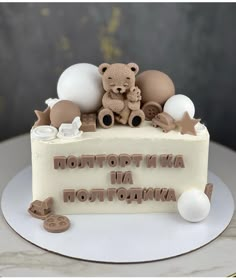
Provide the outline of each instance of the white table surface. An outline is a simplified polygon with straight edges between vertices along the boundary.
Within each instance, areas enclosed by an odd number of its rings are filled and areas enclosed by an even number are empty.
[[[236,272],[236,216],[235,214],[229,226],[220,237],[204,247],[200,249],[185,255],[162,261],[139,264],[102,264],[76,260],[54,254],[46,251],[35,246],[23,239],[8,226],[0,209],[0,276],[96,276],[177,276],[227,276]],[[30,164],[31,160],[30,155],[30,140],[29,133],[0,143],[0,196],[2,191],[11,178],[15,176],[18,172]],[[215,143],[211,142],[210,146],[209,169],[224,181],[230,188],[236,202],[236,152]]]

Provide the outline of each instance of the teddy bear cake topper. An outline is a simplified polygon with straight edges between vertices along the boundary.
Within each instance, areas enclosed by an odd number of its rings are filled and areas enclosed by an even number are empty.
[[[145,118],[144,112],[140,109],[141,103],[141,92],[139,88],[135,84],[135,75],[138,73],[139,69],[138,65],[134,63],[124,64],[119,63],[111,64],[103,63],[98,67],[100,72],[102,76],[102,82],[105,93],[103,96],[102,101],[103,108],[99,111],[98,118],[100,125],[104,128],[109,128],[113,126],[115,121],[124,125],[128,124],[132,127],[137,127],[141,125]]]
[[[139,74],[139,66],[135,63],[112,63],[114,64],[103,63],[98,66],[86,63],[78,63],[67,68],[61,75],[58,80],[57,89],[58,98],[49,98],[44,102],[49,106],[42,111],[34,110],[38,119],[35,123],[32,129],[32,136],[44,140],[56,138],[68,138],[66,139],[81,137],[82,132],[95,132],[98,125],[105,129],[113,127],[116,123],[120,125],[128,125],[133,128],[141,126],[146,119],[148,125],[156,127],[166,133],[172,130],[177,130],[182,134],[187,134],[196,135],[195,125],[201,120],[194,119],[195,109],[193,102],[187,96],[179,94],[175,95],[175,87],[173,82],[167,74],[157,70],[147,70]]]

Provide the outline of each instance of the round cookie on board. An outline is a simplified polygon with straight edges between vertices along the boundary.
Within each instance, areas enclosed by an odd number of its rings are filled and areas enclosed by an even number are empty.
[[[46,219],[45,220],[43,224],[44,228],[44,229],[48,231],[48,232],[55,233],[60,233],[65,231],[69,229],[70,225],[70,221],[66,216],[58,215],[51,215]]]

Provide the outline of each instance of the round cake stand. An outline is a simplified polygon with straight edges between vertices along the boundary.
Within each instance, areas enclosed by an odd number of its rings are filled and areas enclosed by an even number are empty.
[[[203,222],[197,223],[190,223],[182,219],[178,213],[134,214],[106,214],[68,215],[71,222],[71,227],[67,232],[55,234],[45,231],[43,227],[43,221],[35,218],[31,217],[27,210],[32,200],[31,189],[31,167],[28,167],[16,175],[8,184],[3,193],[1,202],[3,214],[8,224],[23,238],[36,245],[49,251],[73,258],[99,262],[124,263],[144,262],[164,259],[187,253],[197,249],[205,245],[213,240],[222,233],[229,224],[233,215],[234,209],[234,202],[231,194],[227,186],[215,175],[209,172],[208,182],[212,182],[214,186],[211,204],[211,210],[209,216]]]

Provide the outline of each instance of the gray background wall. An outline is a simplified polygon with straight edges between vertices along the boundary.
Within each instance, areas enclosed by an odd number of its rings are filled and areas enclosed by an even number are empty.
[[[201,117],[208,127],[212,139],[236,150],[236,109],[236,83],[235,79],[236,49],[236,4],[166,3],[83,3],[30,3],[10,4],[0,3],[0,140],[8,138],[29,131],[35,120],[33,109],[45,109],[44,101],[49,97],[56,97],[56,86],[58,78],[64,69],[73,64],[81,62],[86,62],[98,65],[103,62],[129,62],[133,61],[139,64],[141,71],[149,69],[157,69],[167,73],[173,79],[178,93],[186,94],[194,101],[196,108],[196,117]]]

